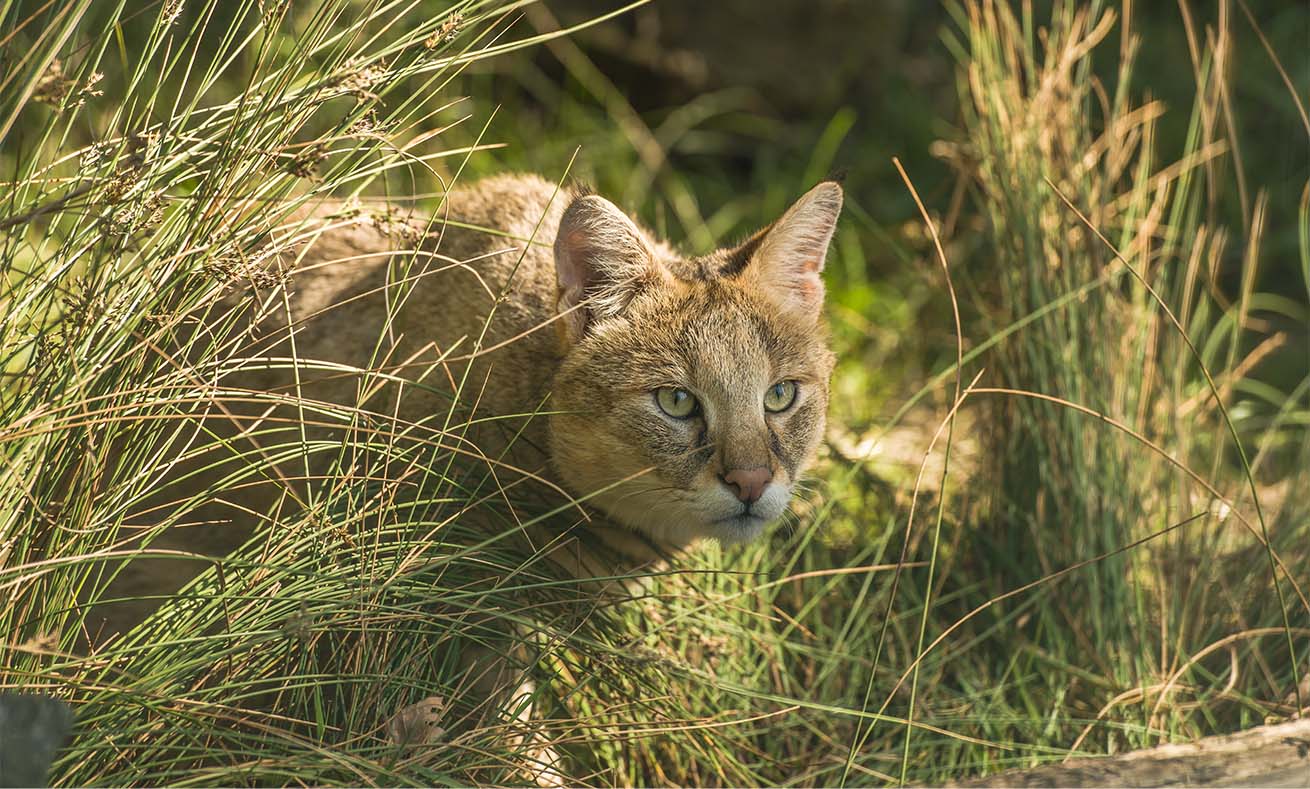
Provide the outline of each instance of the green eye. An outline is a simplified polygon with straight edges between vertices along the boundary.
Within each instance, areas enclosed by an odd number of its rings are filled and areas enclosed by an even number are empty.
[[[766,391],[764,398],[764,408],[770,412],[781,412],[790,407],[795,401],[798,387],[794,381],[782,381],[775,384]]]
[[[693,414],[697,406],[696,398],[689,392],[684,389],[675,387],[660,387],[656,392],[656,401],[660,408],[669,416],[680,419],[687,418]]]

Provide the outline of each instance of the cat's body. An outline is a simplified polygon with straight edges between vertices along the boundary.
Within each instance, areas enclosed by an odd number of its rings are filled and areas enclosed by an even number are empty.
[[[221,557],[246,540],[261,521],[273,529],[322,497],[310,489],[326,477],[378,473],[365,457],[342,457],[341,446],[379,443],[408,447],[409,469],[443,453],[484,468],[487,492],[506,487],[537,510],[512,519],[526,522],[542,512],[563,509],[578,526],[568,535],[545,525],[527,537],[575,576],[621,575],[706,537],[732,542],[748,539],[781,515],[822,434],[832,360],[821,318],[823,263],[841,205],[841,189],[830,181],[813,188],[780,219],[739,246],[684,259],[601,197],[559,188],[535,176],[508,174],[451,191],[433,220],[384,220],[327,203],[314,206],[269,231],[261,270],[245,270],[226,302],[245,311],[247,328],[228,359],[191,377],[220,391],[200,433],[223,437],[189,464],[212,494],[151,543],[154,548]],[[112,596],[149,597],[174,590],[205,566],[193,560],[134,561],[118,579]],[[151,602],[106,607],[107,633],[140,621]],[[254,463],[265,469],[226,491],[222,480]],[[170,488],[160,499],[173,502],[196,493]]]
[[[421,387],[404,387],[397,414],[400,422],[432,424],[434,416],[446,414],[454,389],[470,404],[477,400],[477,416],[530,414],[541,408],[560,360],[559,343],[550,323],[554,313],[555,270],[550,244],[568,196],[539,178],[518,176],[489,179],[450,194],[439,218],[430,224],[411,217],[402,226],[339,210],[339,206],[321,206],[302,223],[289,225],[280,264],[286,268],[287,309],[295,328],[295,355],[302,360],[333,362],[361,373],[333,376],[322,372],[302,375],[304,396],[390,414],[395,407],[393,387],[376,400],[360,401],[358,389],[363,370],[381,370],[403,379],[427,379],[440,394]],[[533,466],[545,463],[546,420],[513,420],[524,432],[511,451]],[[265,350],[268,355],[291,352],[291,340]],[[269,386],[289,384],[285,371],[266,380]]]
[[[841,190],[829,181],[812,190],[784,218],[737,248],[685,259],[598,196],[572,193],[534,176],[514,175],[487,179],[449,194],[436,221],[385,223],[321,208],[274,234],[285,279],[260,324],[259,356],[310,363],[294,374],[287,366],[235,378],[241,387],[377,414],[390,431],[407,430],[489,464],[500,485],[523,480],[544,496],[566,492],[584,501],[576,512],[602,540],[639,563],[704,537],[746,540],[781,514],[821,435],[831,361],[819,313],[823,291],[818,276],[840,205]],[[694,410],[677,418],[662,409],[660,390],[690,394]],[[775,410],[763,404],[770,388],[786,383],[795,399]],[[631,568],[592,568],[609,574]]]
[[[267,265],[278,267],[283,284],[256,324],[262,340],[243,352],[270,359],[299,359],[300,369],[294,376],[288,367],[245,372],[228,380],[239,388],[285,394],[291,402],[313,401],[345,407],[334,425],[308,429],[311,437],[340,441],[346,432],[341,424],[358,415],[365,439],[370,429],[384,442],[403,432],[400,444],[425,442],[454,452],[467,465],[485,465],[500,485],[514,484],[519,495],[527,484],[538,497],[557,487],[548,460],[547,402],[553,376],[561,357],[553,325],[555,276],[550,241],[567,197],[539,178],[513,176],[490,179],[448,195],[440,218],[378,221],[368,213],[323,203],[274,230],[272,243],[282,254]],[[329,451],[311,470],[333,459]],[[250,298],[249,290],[229,298]]]
[[[321,203],[270,229],[260,270],[244,270],[225,302],[246,312],[248,331],[230,345],[231,357],[190,377],[220,390],[202,431],[222,438],[188,464],[206,471],[189,484],[219,489],[151,543],[153,548],[221,557],[248,539],[260,522],[273,529],[317,499],[311,489],[326,477],[379,472],[337,451],[344,445],[379,442],[446,453],[485,469],[489,491],[507,487],[535,510],[513,518],[524,522],[545,511],[562,509],[578,526],[565,536],[555,524],[534,529],[528,540],[576,576],[615,576],[639,568],[706,537],[732,542],[750,539],[781,515],[822,434],[832,360],[821,318],[823,263],[842,201],[838,185],[825,181],[802,197],[783,217],[736,247],[686,259],[597,195],[574,193],[531,175],[506,175],[452,190],[432,221],[386,219]],[[205,566],[194,560],[134,561],[116,582],[111,597],[151,597],[174,590]],[[154,604],[143,601],[104,608],[107,634],[138,622]],[[221,479],[261,462],[265,470],[224,491]],[[160,494],[163,502],[196,495],[174,487]],[[410,451],[408,475],[425,455]]]
[[[434,220],[381,220],[321,203],[270,229],[266,249],[274,249],[226,300],[249,313],[249,330],[217,377],[198,374],[221,388],[203,430],[228,437],[196,462],[206,486],[257,460],[266,465],[261,479],[218,492],[182,520],[199,526],[169,529],[152,547],[219,556],[237,547],[263,518],[273,528],[315,498],[308,490],[346,462],[336,450],[351,441],[434,447],[486,468],[496,485],[513,488],[547,509],[569,509],[601,555],[567,544],[553,556],[579,575],[618,575],[706,537],[729,541],[748,540],[781,515],[822,434],[832,363],[821,318],[823,262],[841,206],[841,189],[833,182],[819,183],[778,220],[741,245],[686,259],[597,195],[572,193],[534,176],[499,176],[450,191]],[[121,576],[117,590],[129,598],[174,589],[202,567],[195,561],[140,562]],[[556,537],[547,529],[531,537],[535,546]]]
[[[841,204],[841,189],[828,181],[812,189],[777,222],[734,248],[685,259],[599,196],[562,190],[536,176],[514,175],[488,179],[450,192],[433,221],[373,217],[332,205],[316,205],[269,232],[261,264],[242,271],[224,305],[246,316],[226,359],[200,365],[192,377],[219,392],[196,434],[221,437],[189,463],[211,495],[153,541],[152,547],[218,557],[238,547],[261,521],[274,530],[323,499],[314,489],[351,476],[412,477],[428,458],[456,456],[484,472],[486,496],[507,489],[537,510],[512,515],[519,522],[556,508],[565,515],[525,530],[529,545],[581,579],[622,575],[706,538],[746,540],[781,515],[822,434],[832,360],[821,319],[823,262]],[[194,560],[132,560],[109,597],[153,596],[174,591],[204,566]],[[480,695],[531,693],[531,681],[495,670],[474,686]],[[106,632],[122,631],[149,612],[149,601],[109,611]],[[506,664],[483,648],[465,655],[474,663]],[[238,485],[223,485],[254,463],[264,470]],[[379,455],[400,468],[369,467]],[[478,519],[477,507],[450,517]],[[206,332],[210,317],[199,317],[194,330]],[[389,445],[382,453],[357,447]],[[160,498],[178,501],[176,489]]]

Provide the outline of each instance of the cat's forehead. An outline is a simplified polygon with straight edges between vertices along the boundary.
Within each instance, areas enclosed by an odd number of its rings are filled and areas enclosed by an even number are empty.
[[[754,252],[762,236],[757,235],[741,245],[734,248],[723,248],[706,255],[695,257],[684,257],[667,249],[659,250],[665,254],[657,254],[658,260],[664,269],[672,274],[679,280],[689,283],[704,283],[720,280],[731,279],[741,272]]]
[[[776,362],[775,357],[780,347],[776,331],[769,327],[764,315],[732,296],[731,291],[717,285],[697,289],[696,297],[684,301],[677,347],[680,357],[698,374],[724,378],[730,378],[754,370],[771,368]]]
[[[637,322],[653,330],[647,336],[656,337],[688,372],[697,376],[732,380],[752,371],[768,376],[784,369],[797,373],[817,357],[826,354],[825,338],[813,325],[797,319],[740,285],[732,275],[717,275],[695,280],[680,279],[677,285],[646,304]]]

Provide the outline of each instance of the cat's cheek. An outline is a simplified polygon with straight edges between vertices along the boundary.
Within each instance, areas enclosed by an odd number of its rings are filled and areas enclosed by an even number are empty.
[[[575,495],[586,496],[635,471],[635,469],[616,462],[629,458],[620,441],[616,441],[602,418],[592,415],[570,413],[552,416],[550,431],[552,465]]]
[[[778,433],[780,438],[778,450],[779,460],[790,478],[790,484],[794,484],[812,463],[825,429],[827,397],[825,392],[823,397],[818,397],[806,402],[787,418]]]
[[[712,452],[702,448],[703,441],[699,438],[703,433],[701,419],[692,419],[674,422],[656,415],[633,426],[630,436],[632,452],[643,457],[649,466],[653,467],[664,482],[676,488],[687,489],[693,487],[696,479],[706,466]]]
[[[777,479],[769,485],[764,494],[754,505],[754,510],[764,519],[771,522],[779,519],[789,506],[792,496],[792,480],[785,480]]]

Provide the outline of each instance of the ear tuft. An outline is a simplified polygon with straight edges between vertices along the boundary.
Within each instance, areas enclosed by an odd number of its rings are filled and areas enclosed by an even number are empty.
[[[814,187],[793,204],[781,218],[767,229],[748,269],[759,286],[774,294],[787,304],[817,315],[822,305],[824,291],[821,275],[843,202],[843,190],[836,181],[825,181]]]
[[[562,216],[554,245],[557,280],[557,311],[562,314],[561,323],[566,342],[577,342],[592,322],[619,314],[655,271],[650,251],[644,236],[632,220],[611,202],[595,194],[582,194],[573,200]]]
[[[596,190],[592,184],[586,181],[578,179],[570,180],[567,190],[574,200],[579,198],[598,194]]]

